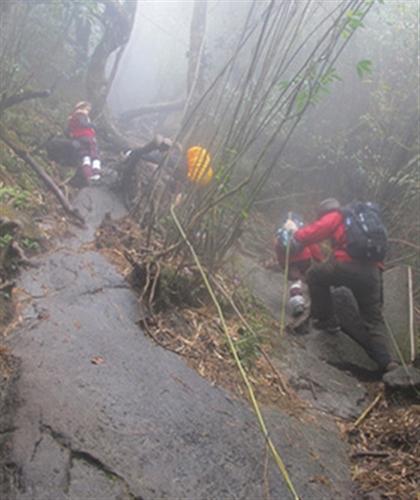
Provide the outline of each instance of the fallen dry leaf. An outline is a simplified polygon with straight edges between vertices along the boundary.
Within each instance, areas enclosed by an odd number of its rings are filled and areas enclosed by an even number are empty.
[[[91,359],[91,363],[97,365],[103,364],[105,360],[104,359],[102,356],[93,356]]]

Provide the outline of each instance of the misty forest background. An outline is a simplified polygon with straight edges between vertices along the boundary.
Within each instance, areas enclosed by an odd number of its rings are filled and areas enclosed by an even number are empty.
[[[357,198],[380,203],[390,234],[389,265],[403,263],[412,265],[416,276],[415,297],[420,298],[419,223],[419,6],[417,0],[260,1],[256,2],[197,1],[183,2],[107,0],[1,1],[0,60],[0,190],[1,246],[4,250],[13,237],[4,221],[40,219],[46,214],[61,213],[56,200],[69,195],[65,182],[70,172],[47,160],[44,145],[52,136],[63,135],[67,117],[77,100],[91,100],[104,162],[118,171],[122,150],[146,143],[158,132],[189,146],[198,143],[210,151],[215,179],[204,189],[185,183],[176,210],[187,235],[208,268],[217,269],[237,239],[259,213],[275,228],[285,210],[296,210],[310,220],[320,199],[333,196],[345,203]],[[162,238],[165,250],[190,257],[171,216],[169,210],[177,195],[159,180],[166,168],[164,163],[132,213],[150,235]],[[29,250],[39,245],[33,225],[22,223],[21,245]],[[54,192],[39,171],[51,179],[60,193]]]

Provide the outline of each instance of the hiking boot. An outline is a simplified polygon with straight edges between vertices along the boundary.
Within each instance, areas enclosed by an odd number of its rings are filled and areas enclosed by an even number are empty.
[[[100,160],[96,159],[92,161],[92,174],[90,178],[90,180],[95,181],[99,181],[101,178],[101,164]]]
[[[323,320],[317,319],[313,321],[313,326],[315,329],[323,331],[332,334],[338,333],[340,330],[340,326],[336,318],[335,317]]]

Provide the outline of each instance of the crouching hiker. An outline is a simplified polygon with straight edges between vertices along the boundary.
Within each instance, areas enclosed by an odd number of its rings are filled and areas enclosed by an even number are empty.
[[[67,132],[69,137],[75,140],[79,145],[81,169],[85,183],[88,184],[91,180],[96,181],[100,179],[101,175],[101,165],[98,154],[95,128],[90,119],[89,115],[91,111],[91,104],[85,101],[78,102],[68,118]]]
[[[386,232],[376,207],[369,203],[356,203],[342,208],[336,199],[330,198],[320,203],[318,220],[298,229],[293,235],[291,246],[298,251],[305,246],[329,239],[332,244],[332,255],[328,260],[315,264],[307,271],[306,276],[311,302],[311,314],[314,320],[314,327],[333,333],[339,330],[339,324],[334,311],[330,286],[344,286],[351,290],[357,302],[365,331],[360,333],[358,341],[372,359],[376,361],[382,371],[389,371],[399,366],[392,358],[388,347],[386,329],[382,309],[382,263],[386,250]]]
[[[182,145],[160,135],[156,135],[154,139],[145,145],[126,152],[123,169],[130,177],[140,159],[154,165],[153,171],[164,164],[167,168],[164,176],[170,189],[174,193],[180,193],[187,184],[203,187],[209,185],[214,175],[210,155],[206,149],[200,146],[193,146],[187,149],[185,155]]]

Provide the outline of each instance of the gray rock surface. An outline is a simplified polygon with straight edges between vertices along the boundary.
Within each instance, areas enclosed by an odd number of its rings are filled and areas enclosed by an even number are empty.
[[[288,334],[282,339],[276,340],[274,363],[288,375],[290,384],[302,398],[308,401],[317,409],[345,418],[357,417],[364,408],[367,396],[366,388],[352,375],[356,374],[369,377],[376,373],[376,364],[370,359],[362,348],[347,335],[341,332],[334,335],[308,328],[305,335]],[[282,275],[263,268],[248,256],[235,255],[234,269],[243,281],[264,304],[275,318],[279,318],[283,295],[283,279]],[[357,335],[358,319],[352,299],[341,287],[338,303],[349,303],[349,308],[342,318],[349,332]]]
[[[239,276],[241,280],[254,294],[257,299],[259,299],[275,318],[280,318],[283,295],[283,287],[284,279],[282,274],[268,270],[259,264],[250,256],[239,253],[235,253],[232,259],[233,271]]]
[[[20,401],[12,437],[11,473],[8,478],[13,487],[7,500],[168,499],[253,499],[263,498],[265,443],[248,403],[232,399],[224,390],[214,387],[186,365],[182,358],[155,345],[138,327],[138,299],[112,265],[96,252],[86,250],[79,244],[90,240],[105,211],[121,214],[123,210],[113,195],[103,189],[83,189],[75,203],[88,215],[88,229],[75,231],[74,239],[63,242],[56,251],[41,258],[39,267],[26,273],[21,280],[22,324],[9,339],[9,344],[21,359],[22,373],[17,385]],[[281,410],[265,408],[270,435],[284,459],[292,480],[303,499],[320,499],[350,498],[352,486],[346,448],[331,417],[296,418]],[[270,459],[267,474],[272,498],[292,498],[278,470]]]
[[[328,351],[325,357],[321,351],[323,346],[320,342],[327,334],[313,332],[297,339],[289,338],[285,339],[279,343],[273,362],[281,371],[287,375],[290,384],[301,398],[310,402],[313,407],[328,413],[344,418],[353,418],[358,416],[366,404],[368,396],[363,384],[358,381],[351,374],[336,368],[328,363]]]
[[[383,380],[387,386],[393,389],[420,389],[420,370],[415,368],[411,366],[402,366],[398,368],[387,373],[383,375]]]

